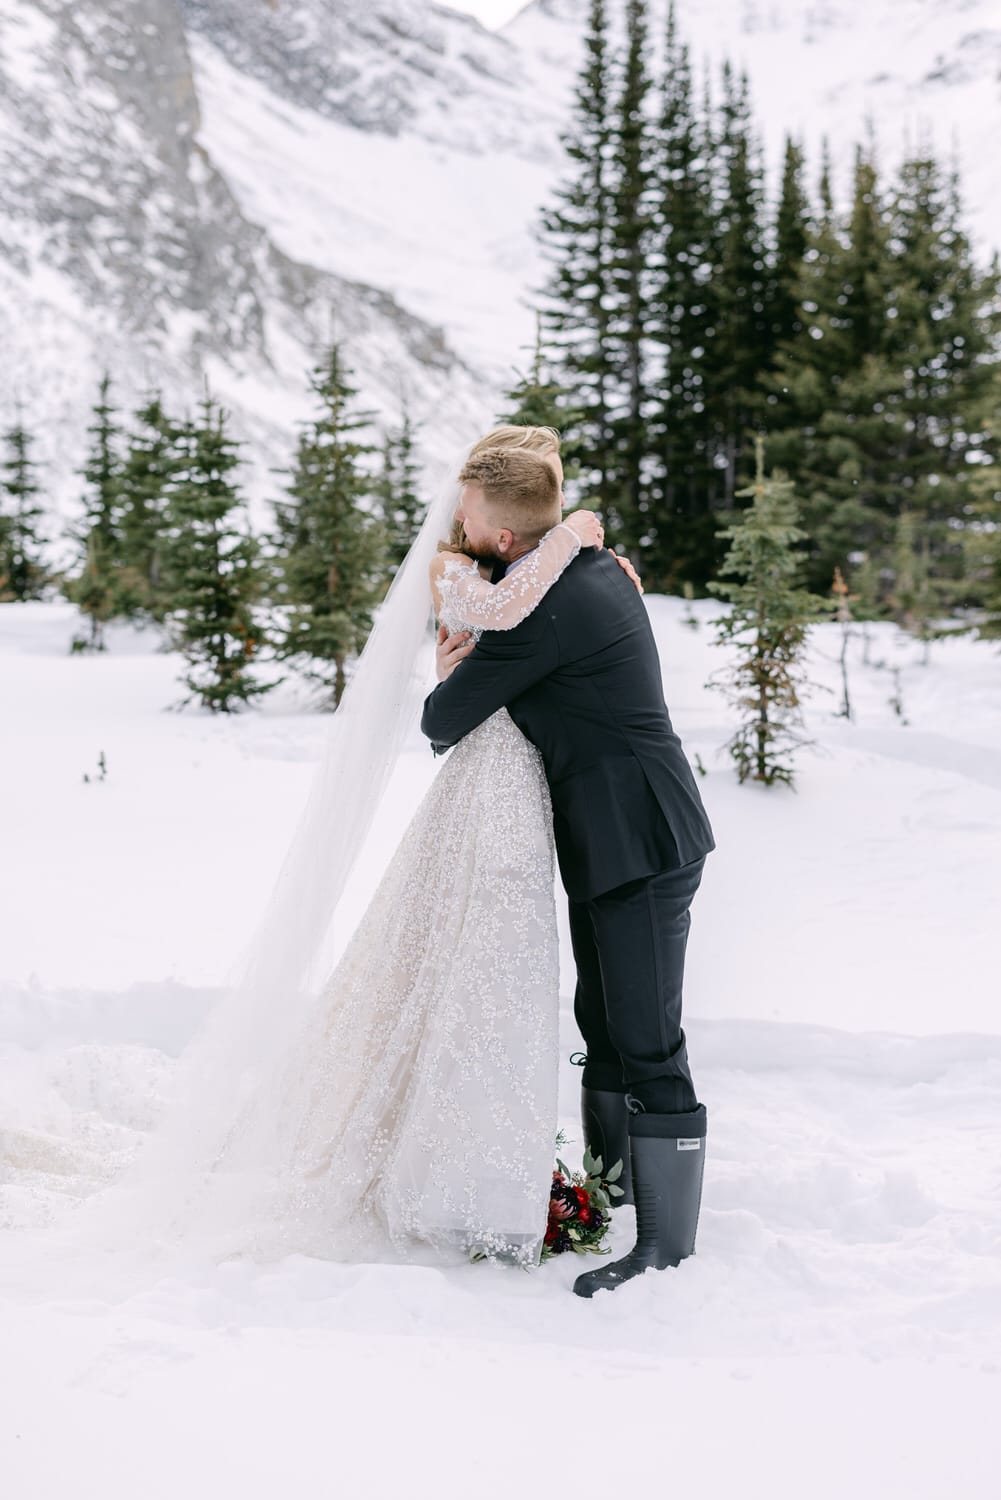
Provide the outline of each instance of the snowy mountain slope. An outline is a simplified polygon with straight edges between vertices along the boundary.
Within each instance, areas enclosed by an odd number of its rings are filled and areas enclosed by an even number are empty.
[[[586,10],[580,0],[536,0],[498,34],[427,0],[0,0],[0,417],[20,394],[35,418],[64,503],[73,508],[88,404],[104,361],[119,369],[126,400],[153,377],[188,397],[206,372],[251,442],[256,493],[271,493],[270,466],[285,461],[296,422],[309,411],[304,372],[318,343],[336,331],[350,347],[366,404],[388,418],[409,398],[429,452],[442,452],[491,420],[532,335],[531,300],[544,272],[534,234],[540,208],[560,169],[559,131],[567,116]],[[892,1],[680,0],[680,22],[697,55],[746,62],[773,165],[784,128],[799,129],[815,147],[822,132],[831,136],[843,188],[851,149],[871,117],[888,160],[924,130],[961,158],[969,204],[983,244],[1001,242],[1001,177],[996,150],[1001,23],[996,0]],[[654,5],[653,60],[663,5]]]
[[[197,395],[203,371],[254,441],[257,459],[284,459],[295,420],[304,414],[304,370],[332,327],[349,343],[370,402],[395,413],[399,402],[397,386],[407,372],[421,370],[420,407],[432,406],[448,393],[460,411],[472,384],[439,329],[402,308],[387,290],[313,266],[291,247],[285,252],[241,208],[200,137],[200,111],[181,12],[173,0],[108,0],[82,5],[53,0],[3,0],[0,11],[0,336],[5,355],[0,387],[0,407],[20,396],[37,428],[39,407],[47,419],[47,458],[65,461],[61,477],[65,486],[81,445],[81,427],[102,363],[109,363],[127,400],[154,378],[178,399]]]
[[[471,17],[422,0],[383,0],[361,5],[358,0],[284,0],[248,6],[240,0],[180,0],[188,31],[214,46],[237,71],[260,82],[274,95],[310,112],[358,130],[377,132],[395,138],[414,134],[454,152],[513,152],[530,158],[545,151],[540,136],[541,108],[526,109],[520,49],[500,34],[485,29]]]
[[[341,121],[318,116],[268,93],[259,82],[238,72],[212,44],[195,37],[192,51],[203,112],[202,136],[250,218],[267,225],[271,237],[290,253],[293,246],[313,264],[342,277],[363,277],[385,287],[416,315],[448,328],[450,338],[480,372],[484,394],[481,421],[491,421],[496,392],[503,389],[531,334],[528,287],[538,283],[539,264],[529,222],[534,202],[545,195],[553,166],[508,154],[450,151],[423,136],[356,131]],[[420,391],[423,372],[411,370],[410,387]]]

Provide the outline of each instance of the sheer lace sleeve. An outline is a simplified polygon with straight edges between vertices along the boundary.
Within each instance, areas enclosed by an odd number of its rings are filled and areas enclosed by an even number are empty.
[[[511,630],[528,617],[580,550],[580,539],[572,528],[561,522],[544,535],[537,548],[496,585],[481,577],[475,563],[460,554],[439,553],[432,567],[432,583],[438,595],[438,613],[444,619],[482,630]]]

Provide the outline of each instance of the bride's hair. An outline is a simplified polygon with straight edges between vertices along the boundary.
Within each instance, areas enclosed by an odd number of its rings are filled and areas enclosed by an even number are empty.
[[[473,444],[468,454],[468,461],[472,461],[489,448],[522,449],[538,453],[543,456],[560,453],[561,439],[559,432],[552,427],[508,424],[502,424],[491,430]],[[461,522],[453,522],[449,537],[438,544],[438,550],[465,553],[469,551],[469,544]]]

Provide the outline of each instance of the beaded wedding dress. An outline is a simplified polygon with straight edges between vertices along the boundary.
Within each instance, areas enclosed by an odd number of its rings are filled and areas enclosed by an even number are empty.
[[[446,1260],[473,1255],[536,1263],[545,1229],[556,1132],[559,981],[551,807],[541,756],[501,709],[452,750],[408,827],[361,922],[322,994],[314,1030],[306,1036],[288,1075],[287,1104],[298,1114],[287,1178],[288,1202],[277,1204],[273,1221],[287,1248],[336,1259]],[[514,628],[537,605],[581,547],[576,532],[561,523],[497,585],[490,585],[467,557],[442,553],[437,567],[438,617],[450,631]]]
[[[450,751],[399,843],[373,897],[336,966],[290,1023],[277,1013],[282,1004],[291,1015],[298,996],[281,984],[286,958],[253,984],[234,990],[236,1006],[178,1089],[170,1128],[148,1142],[126,1176],[70,1214],[59,1230],[71,1258],[85,1247],[144,1256],[277,1259],[294,1252],[339,1261],[411,1261],[439,1264],[481,1256],[532,1265],[539,1260],[546,1220],[557,1124],[558,961],[551,806],[540,754],[501,709]],[[450,630],[509,630],[526,618],[580,550],[578,533],[561,522],[495,586],[463,555],[439,553],[434,566],[440,619]],[[308,886],[297,881],[269,934],[290,928]],[[264,1049],[272,1051],[270,1069],[256,1062]]]

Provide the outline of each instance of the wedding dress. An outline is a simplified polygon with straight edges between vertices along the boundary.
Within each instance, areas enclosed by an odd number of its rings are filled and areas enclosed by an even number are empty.
[[[294,1154],[287,1175],[288,1199],[274,1215],[289,1248],[335,1259],[444,1259],[475,1254],[535,1264],[545,1231],[557,1123],[558,965],[551,807],[541,756],[501,709],[453,749],[421,803],[320,1001],[316,1021],[286,1079],[288,1103],[297,1113]],[[496,586],[485,581],[469,558],[442,554],[439,620],[451,630],[512,629],[534,609],[581,547],[575,531],[561,523]]]
[[[421,685],[403,648],[402,627],[427,598],[427,564],[440,515],[430,515],[397,591],[397,611],[372,635],[367,676],[335,716],[337,734],[307,809],[246,972],[175,1082],[173,1112],[124,1172],[108,1167],[105,1184],[41,1237],[25,1236],[22,1259],[33,1266],[45,1243],[75,1263],[85,1248],[139,1262],[193,1251],[200,1258],[273,1260],[294,1252],[332,1260],[446,1262],[477,1255],[530,1264],[538,1261],[545,1229],[557,1123],[558,961],[551,806],[540,754],[501,709],[450,751],[397,847],[372,900],[328,978],[313,989],[306,962],[353,861],[398,741],[379,748],[357,743],[356,727],[379,719],[374,704],[380,682],[392,699],[382,716],[398,732]],[[533,610],[581,548],[577,532],[561,522],[495,586],[463,555],[440,553],[436,567],[440,621],[453,631],[511,630]]]

